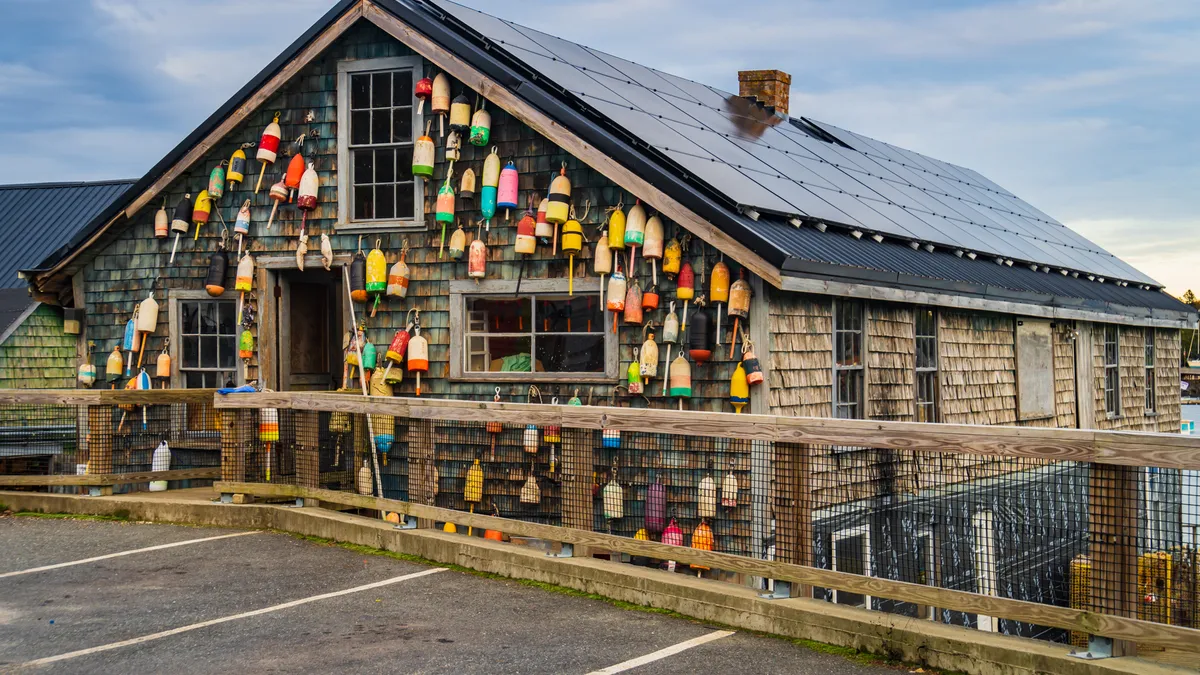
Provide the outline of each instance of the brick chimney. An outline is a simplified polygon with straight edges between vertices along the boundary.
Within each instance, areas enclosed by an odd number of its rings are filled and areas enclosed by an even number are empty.
[[[779,70],[751,70],[749,71],[739,71],[738,76],[741,97],[757,101],[760,104],[784,115],[788,114],[790,94],[791,75]]]

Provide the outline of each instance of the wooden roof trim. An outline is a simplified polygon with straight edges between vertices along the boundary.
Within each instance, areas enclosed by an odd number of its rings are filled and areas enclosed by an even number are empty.
[[[781,288],[782,278],[780,270],[769,262],[604,153],[584,141],[577,135],[516,95],[507,88],[435,43],[408,24],[369,0],[362,0],[363,14],[365,18],[443,70],[589,166],[622,188],[639,197],[702,240],[720,250],[777,288]]]
[[[40,288],[42,280],[61,273],[77,258],[101,238],[123,217],[128,219],[133,217],[172,183],[199,161],[225,136],[261,106],[293,77],[326,49],[358,20],[363,17],[363,3],[359,2],[324,30],[291,61],[284,66],[205,137],[191,149],[121,211],[49,270],[39,275],[37,281]]]

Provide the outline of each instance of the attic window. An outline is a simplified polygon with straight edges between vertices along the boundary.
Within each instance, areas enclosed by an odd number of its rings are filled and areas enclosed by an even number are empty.
[[[412,158],[415,135],[422,127],[422,116],[417,114],[413,83],[421,71],[421,60],[416,57],[389,58],[345,61],[338,63],[338,152],[340,172],[338,203],[338,231],[366,230],[375,231],[423,227],[422,183],[412,175]]]

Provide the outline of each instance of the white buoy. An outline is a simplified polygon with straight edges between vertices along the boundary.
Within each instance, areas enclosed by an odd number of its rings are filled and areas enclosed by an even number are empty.
[[[167,442],[164,439],[155,450],[152,456],[152,471],[157,472],[170,470],[171,458],[171,453]],[[149,490],[155,492],[162,491],[166,491],[168,487],[168,481],[163,480],[159,481],[150,481]]]

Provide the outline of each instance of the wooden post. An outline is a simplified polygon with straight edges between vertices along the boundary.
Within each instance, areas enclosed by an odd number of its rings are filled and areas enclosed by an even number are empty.
[[[226,482],[246,482],[246,467],[245,442],[251,421],[250,416],[253,411],[246,409],[224,409],[220,411],[221,429],[221,466],[222,480]]]
[[[319,473],[319,412],[310,410],[293,410],[295,435],[295,454],[297,481],[298,486],[315,488],[319,487],[320,478]]]
[[[561,449],[562,521],[563,526],[590,532],[594,527],[594,500],[592,492],[594,464],[594,432],[585,429],[563,428]],[[590,557],[590,552],[584,547],[576,547],[575,556]]]
[[[1092,563],[1091,588],[1091,610],[1105,614],[1137,619],[1138,595],[1137,584],[1138,480],[1141,468],[1093,463],[1091,467],[1089,491],[1089,553]],[[1125,640],[1113,640],[1113,656],[1136,656],[1136,643]]]
[[[91,405],[87,407],[89,433],[88,440],[88,451],[87,474],[108,474],[113,473],[113,405]]]
[[[811,446],[807,444],[793,443],[776,443],[774,463],[776,496],[775,501],[776,527],[776,561],[808,566],[812,565],[812,537]],[[811,586],[793,586],[793,596],[811,597]]]
[[[414,503],[432,505],[436,494],[435,472],[436,468],[435,457],[435,446],[433,440],[433,422],[428,419],[408,418],[406,431],[409,459],[409,501]],[[418,526],[424,528],[433,527],[433,521],[426,519],[418,519]]]

